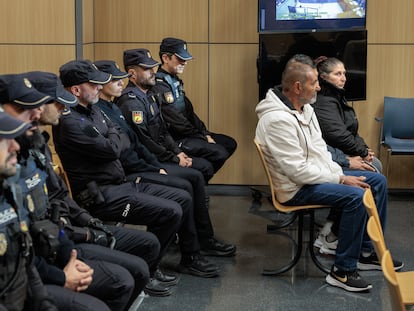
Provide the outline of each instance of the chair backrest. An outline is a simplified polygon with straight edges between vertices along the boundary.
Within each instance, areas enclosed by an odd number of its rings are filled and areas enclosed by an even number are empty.
[[[381,260],[386,250],[386,246],[383,234],[381,229],[378,225],[376,220],[375,220],[373,216],[370,216],[367,223],[367,231],[370,238],[373,243],[376,253],[379,259],[380,260]]]
[[[383,232],[381,223],[376,205],[371,189],[370,190],[369,188],[365,190],[363,197],[363,202],[365,206],[367,213],[369,217],[373,217],[377,223],[383,236]]]
[[[414,139],[414,124],[412,121],[412,117],[414,114],[414,98],[406,98],[384,97],[384,107],[383,130],[383,138],[386,145],[388,141],[395,139],[408,140]]]
[[[394,267],[392,257],[389,250],[387,250],[382,258],[381,263],[382,270],[387,284],[390,295],[392,308],[393,311],[406,311],[405,305],[404,305],[398,280]]]
[[[280,203],[277,199],[275,189],[271,175],[268,167],[268,163],[263,152],[262,147],[257,141],[258,140],[254,139],[254,143],[257,149],[260,158],[267,177],[271,193],[272,201],[274,208],[281,212],[290,212],[298,210],[316,208],[327,207],[329,206],[321,205],[316,205],[294,206],[286,206]]]

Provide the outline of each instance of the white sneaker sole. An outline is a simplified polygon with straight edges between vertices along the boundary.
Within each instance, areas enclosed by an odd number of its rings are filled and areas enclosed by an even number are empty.
[[[329,248],[325,248],[323,245],[321,248],[320,246],[319,252],[322,254],[334,255],[335,257],[336,253],[336,250],[331,249]]]

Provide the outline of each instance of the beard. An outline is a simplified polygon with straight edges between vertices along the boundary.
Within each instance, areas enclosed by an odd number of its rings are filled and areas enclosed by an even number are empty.
[[[18,160],[27,159],[29,156],[29,152],[31,149],[38,150],[42,148],[44,146],[45,142],[44,138],[39,129],[37,129],[32,131],[32,135],[27,135],[26,133],[16,138],[17,143],[18,142],[20,146],[20,150]]]

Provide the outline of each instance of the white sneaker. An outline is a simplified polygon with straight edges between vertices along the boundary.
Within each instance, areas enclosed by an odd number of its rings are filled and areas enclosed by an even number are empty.
[[[336,251],[338,243],[338,239],[334,240],[335,241],[329,242],[327,241],[326,236],[323,236],[323,243],[319,250],[320,253],[323,254],[336,255]]]
[[[333,222],[331,221],[327,221],[324,225],[320,231],[320,234],[324,235],[322,236],[327,236],[331,231],[331,226],[332,228]]]
[[[326,236],[331,232],[331,228],[333,223],[332,221],[327,221],[324,225],[320,230],[315,241],[314,242],[313,246],[317,248],[321,248],[323,245],[323,241],[325,240],[325,236]]]
[[[325,236],[320,233],[318,233],[318,235],[313,244],[313,246],[320,249],[323,245],[323,241],[325,238]]]

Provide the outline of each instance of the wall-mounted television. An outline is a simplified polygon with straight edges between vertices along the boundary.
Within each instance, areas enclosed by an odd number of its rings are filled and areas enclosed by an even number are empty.
[[[273,33],[259,34],[259,54],[257,60],[259,91],[259,99],[263,99],[268,89],[280,84],[282,73],[287,61],[295,54],[304,54],[309,56],[314,59],[320,56],[335,57],[344,62],[347,80],[345,87],[345,92],[346,98],[350,101],[366,100],[366,79],[367,57],[367,30],[359,30],[357,31],[337,31],[286,33]]]
[[[258,17],[258,32],[284,32],[315,31],[338,30],[365,29],[366,25],[366,0],[259,0]]]

